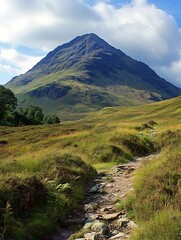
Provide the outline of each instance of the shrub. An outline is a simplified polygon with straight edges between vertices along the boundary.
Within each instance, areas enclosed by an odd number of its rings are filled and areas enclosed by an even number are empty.
[[[2,206],[6,206],[7,201],[11,205],[14,216],[21,217],[19,216],[23,217],[30,213],[33,208],[39,204],[45,201],[47,195],[47,191],[46,188],[42,182],[37,178],[33,176],[33,177],[28,178],[23,181],[17,178],[11,178],[7,179],[0,190],[0,197]]]
[[[131,155],[127,154],[126,152],[119,147],[114,145],[101,145],[96,147],[95,147],[93,151],[93,157],[95,162],[108,162],[112,161],[119,162],[125,162],[126,160],[130,160],[132,159]]]
[[[125,145],[130,151],[134,156],[144,156],[150,154],[154,152],[154,146],[152,141],[149,137],[142,135],[144,136],[138,135],[129,135],[124,139],[123,140],[123,145]]]

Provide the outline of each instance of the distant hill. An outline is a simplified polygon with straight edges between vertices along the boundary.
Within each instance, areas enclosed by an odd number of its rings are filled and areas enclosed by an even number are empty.
[[[77,37],[68,43],[59,46],[51,52],[31,69],[26,73],[12,79],[6,86],[15,92],[21,106],[26,106],[30,104],[40,105],[45,113],[56,113],[60,115],[62,119],[74,119],[79,118],[85,115],[89,112],[105,107],[114,106],[136,105],[161,100],[178,96],[181,94],[181,90],[157,75],[150,67],[143,63],[135,60],[126,55],[122,51],[111,46],[107,42],[92,33]]]

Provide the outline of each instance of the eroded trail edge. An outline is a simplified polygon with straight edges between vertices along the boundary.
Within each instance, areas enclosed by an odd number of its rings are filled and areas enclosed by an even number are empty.
[[[61,229],[58,235],[54,236],[53,240],[64,240],[69,238],[71,234],[71,225],[75,225],[81,223],[83,224],[83,228],[81,230],[82,234],[80,234],[81,238],[71,236],[71,239],[84,240],[114,239],[118,239],[123,240],[128,239],[133,230],[138,227],[136,223],[128,218],[126,211],[118,211],[117,206],[118,202],[125,199],[126,197],[133,189],[134,174],[136,169],[140,167],[143,163],[143,162],[151,160],[157,157],[157,155],[151,155],[135,159],[135,161],[127,164],[123,164],[119,165],[112,169],[104,175],[98,175],[94,180],[94,184],[92,188],[88,190],[86,199],[85,200],[84,210],[85,212],[83,218],[79,215],[75,216],[71,219],[67,220],[67,229]]]

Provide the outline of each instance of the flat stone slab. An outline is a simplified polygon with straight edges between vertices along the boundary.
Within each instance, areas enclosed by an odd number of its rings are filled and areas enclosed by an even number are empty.
[[[103,220],[113,220],[117,218],[121,215],[123,214],[122,210],[121,212],[109,214],[103,214],[102,217]]]
[[[109,240],[115,239],[119,239],[120,237],[124,237],[125,235],[125,234],[121,232],[115,235],[108,239],[111,239]]]

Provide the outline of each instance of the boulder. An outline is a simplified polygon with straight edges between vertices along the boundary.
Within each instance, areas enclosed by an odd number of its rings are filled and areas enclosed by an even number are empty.
[[[102,188],[101,184],[96,184],[96,185],[92,187],[89,191],[89,193],[102,193],[103,191],[103,186]]]
[[[118,213],[106,214],[102,215],[102,219],[105,220],[113,220],[119,217],[120,214],[121,216],[122,212],[116,212]]]
[[[90,232],[92,233],[85,233],[84,235],[84,239],[87,240],[100,240],[101,238],[100,234],[99,234],[95,232]]]
[[[108,226],[104,223],[99,221],[98,219],[97,221],[93,222],[92,227],[91,225],[91,230],[98,233],[105,234],[106,234],[108,230]]]
[[[125,236],[125,234],[121,232],[115,235],[108,239],[111,239],[109,240],[115,239],[119,239]]]
[[[128,228],[135,229],[139,228],[138,227],[138,226],[135,222],[131,221],[129,221],[128,226]]]
[[[129,221],[127,218],[120,218],[117,222],[120,227],[126,227],[128,225]]]
[[[84,209],[86,212],[93,212],[97,209],[98,205],[97,203],[93,202],[92,202],[88,204],[85,204]]]

